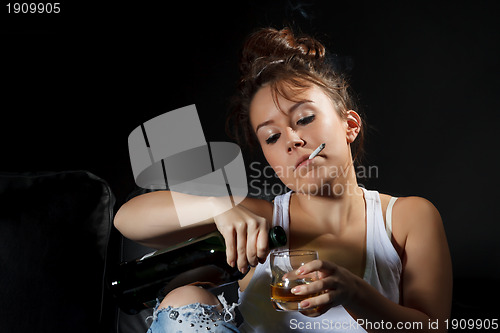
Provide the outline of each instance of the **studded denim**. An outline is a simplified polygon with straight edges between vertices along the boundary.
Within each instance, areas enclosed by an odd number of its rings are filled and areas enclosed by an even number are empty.
[[[158,310],[158,304],[152,316],[153,322],[146,333],[166,333],[191,332],[195,333],[204,332],[224,333],[235,332],[239,332],[232,320],[233,316],[227,321],[225,319],[228,309],[224,303],[224,310],[222,313],[217,310],[215,305],[208,305],[196,303],[176,308],[168,307]]]

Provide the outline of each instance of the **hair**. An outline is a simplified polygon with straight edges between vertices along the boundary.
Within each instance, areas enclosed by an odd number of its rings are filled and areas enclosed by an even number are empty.
[[[293,95],[310,87],[314,84],[321,88],[334,103],[341,119],[346,119],[348,110],[356,109],[356,104],[345,77],[334,70],[334,65],[326,55],[325,47],[318,41],[310,36],[304,35],[295,36],[289,27],[279,30],[272,28],[262,28],[249,36],[243,47],[240,62],[240,79],[237,88],[237,92],[232,101],[232,106],[226,124],[227,131],[242,146],[248,146],[252,149],[259,145],[256,136],[250,123],[249,106],[255,94],[264,84],[269,84],[273,94],[273,98],[278,107],[277,96],[282,96],[288,100],[295,101]],[[361,157],[363,149],[364,127],[363,125],[357,138],[351,145],[355,161]]]

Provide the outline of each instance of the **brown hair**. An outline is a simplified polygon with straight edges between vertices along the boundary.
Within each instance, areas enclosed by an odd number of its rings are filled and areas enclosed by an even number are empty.
[[[231,110],[226,123],[227,130],[232,129],[233,137],[242,145],[248,144],[252,149],[259,144],[250,123],[249,110],[250,103],[258,89],[265,84],[270,84],[276,103],[278,94],[293,101],[292,93],[308,88],[313,84],[319,86],[336,105],[341,119],[346,119],[346,112],[351,109],[355,109],[355,102],[344,76],[334,71],[333,65],[325,56],[325,48],[319,41],[306,35],[295,36],[289,28],[279,30],[272,28],[263,28],[250,35],[243,47],[240,63],[240,70],[241,76],[238,86],[238,91],[232,102]],[[364,134],[364,126],[363,125],[357,139],[352,145],[355,160],[361,156]]]

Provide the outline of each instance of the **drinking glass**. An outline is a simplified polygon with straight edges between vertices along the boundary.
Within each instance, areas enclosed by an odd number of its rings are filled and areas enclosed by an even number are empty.
[[[316,271],[305,275],[297,275],[296,270],[308,262],[318,259],[318,253],[313,250],[286,250],[284,251],[277,251],[271,253],[270,261],[272,274],[271,289],[271,301],[274,307],[278,311],[297,311],[302,310],[300,307],[300,302],[308,298],[318,295],[320,293],[305,295],[296,295],[291,292],[291,289],[299,285],[308,284],[319,279]]]

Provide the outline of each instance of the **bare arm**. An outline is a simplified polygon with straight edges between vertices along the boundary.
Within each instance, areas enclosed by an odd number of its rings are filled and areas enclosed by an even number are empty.
[[[164,248],[196,236],[215,230],[216,226],[213,223],[213,218],[200,219],[198,222],[182,228],[173,201],[171,191],[156,191],[135,197],[121,206],[115,216],[114,223],[115,227],[126,237],[144,245],[155,248]],[[185,195],[184,209],[195,209],[206,212],[212,210],[212,205],[215,205],[213,198]]]
[[[227,206],[227,198],[204,197],[164,191],[158,191],[137,196],[126,203],[120,208],[115,217],[114,224],[119,231],[126,237],[149,247],[160,249],[218,229],[225,238],[228,262],[241,268],[246,268],[249,264],[256,265],[259,259],[267,255],[267,236],[268,224],[272,219],[272,204],[264,200],[246,198],[235,207]],[[188,213],[189,222],[181,224],[177,211],[182,211],[185,218]],[[175,206],[173,199],[175,194]],[[213,212],[219,212],[218,216]]]
[[[395,304],[386,299],[374,289],[366,285],[360,288],[357,299],[353,304],[351,310],[362,318],[366,318],[373,321],[380,320],[390,321],[394,323],[401,322],[422,322],[422,328],[413,330],[421,332],[425,331],[442,332],[447,330],[443,321],[449,318],[451,309],[452,289],[452,271],[450,254],[441,218],[436,208],[427,200],[416,197],[399,199],[398,207],[394,206],[394,221],[399,220],[399,226],[404,229],[407,236],[404,246],[402,284],[401,290],[402,294],[401,305]],[[437,319],[439,324],[439,330],[430,330],[429,325],[429,320],[434,321]]]
[[[315,290],[322,290],[329,289],[329,292],[307,300],[311,307],[320,306],[326,309],[333,305],[343,304],[353,317],[373,323],[390,322],[395,329],[396,325],[418,323],[411,327],[402,327],[397,331],[434,332],[446,332],[444,321],[450,317],[452,290],[452,276],[451,261],[446,238],[440,215],[435,207],[425,199],[414,197],[398,199],[393,210],[394,221],[398,221],[399,233],[405,235],[404,240],[403,269],[401,287],[401,299],[400,304],[394,303],[382,295],[374,288],[365,281],[344,268],[329,262],[316,261],[305,265],[305,272],[317,270],[324,278]],[[430,329],[429,320],[433,321],[438,320],[440,330]],[[313,284],[300,291],[305,294],[312,293]]]

